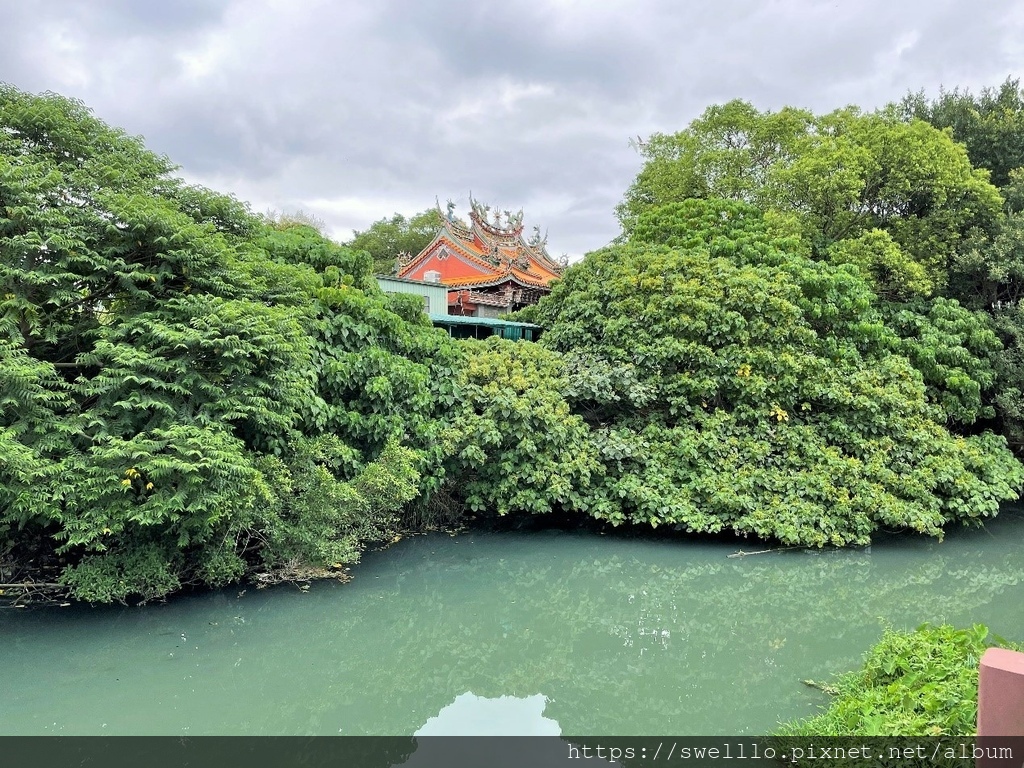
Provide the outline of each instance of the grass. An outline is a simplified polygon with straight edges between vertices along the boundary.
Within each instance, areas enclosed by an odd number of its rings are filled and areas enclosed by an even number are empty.
[[[880,641],[869,652],[862,669],[844,674],[829,686],[806,681],[834,695],[826,711],[816,716],[783,724],[778,732],[779,736],[969,736],[976,732],[979,659],[986,649],[995,646],[1021,650],[1020,646],[991,635],[982,624],[961,630],[948,625],[924,625],[910,632],[887,629]]]

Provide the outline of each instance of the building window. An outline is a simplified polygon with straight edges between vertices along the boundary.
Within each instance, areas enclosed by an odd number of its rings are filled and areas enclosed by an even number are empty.
[[[430,296],[424,296],[424,311],[429,314],[430,312]]]

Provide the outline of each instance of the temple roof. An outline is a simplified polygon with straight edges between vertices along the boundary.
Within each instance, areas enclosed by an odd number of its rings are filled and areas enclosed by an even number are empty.
[[[449,203],[445,213],[437,206],[439,229],[433,240],[417,255],[400,264],[398,277],[421,279],[426,271],[439,271],[442,284],[453,287],[468,287],[499,284],[508,279],[526,286],[543,288],[560,275],[565,265],[551,258],[546,249],[546,237],[541,237],[538,227],[529,239],[523,237],[523,212],[496,211],[491,217],[490,208],[472,199],[468,223],[454,216],[454,204]]]

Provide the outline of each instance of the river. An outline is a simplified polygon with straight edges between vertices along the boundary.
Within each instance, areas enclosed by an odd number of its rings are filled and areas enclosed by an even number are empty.
[[[1011,508],[981,530],[953,529],[944,542],[910,537],[881,538],[870,550],[823,551],[792,550],[738,557],[728,555],[764,548],[748,542],[687,542],[558,531],[420,535],[364,557],[350,583],[322,582],[303,590],[287,585],[263,590],[237,588],[186,596],[140,608],[74,606],[0,610],[0,734],[282,734],[476,734],[755,735],[770,732],[781,721],[813,714],[827,696],[799,682],[808,678],[820,681],[857,666],[885,627],[912,628],[924,622],[982,623],[1009,639],[1024,640],[1024,512]]]

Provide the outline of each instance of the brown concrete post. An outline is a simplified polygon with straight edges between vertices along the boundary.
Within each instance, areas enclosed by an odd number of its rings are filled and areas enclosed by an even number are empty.
[[[977,744],[980,749],[975,751],[977,768],[994,768],[1011,764],[1020,766],[1022,761],[1018,756],[1010,764],[1005,756],[1012,753],[1003,752],[1000,747],[1020,748],[1022,740],[1006,737],[1024,737],[1024,653],[998,648],[988,648],[982,656],[979,669],[978,715],[977,726]]]

